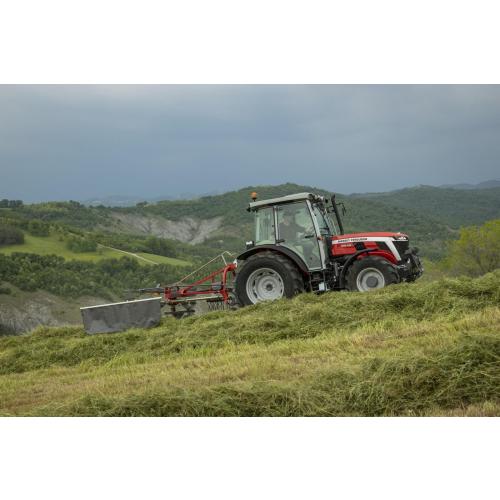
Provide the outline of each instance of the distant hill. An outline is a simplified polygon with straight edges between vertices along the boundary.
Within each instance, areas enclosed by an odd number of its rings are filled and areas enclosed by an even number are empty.
[[[370,199],[385,203],[402,208],[410,208],[426,214],[455,229],[462,226],[481,225],[486,221],[500,219],[500,188],[477,189],[471,190],[444,189],[436,187],[422,185],[395,191],[378,193],[350,194],[351,198],[355,197],[359,199]]]
[[[54,202],[35,205],[27,205],[15,210],[28,218],[37,218],[43,221],[55,221],[88,230],[137,235],[153,235],[189,243],[200,249],[195,255],[206,257],[203,247],[207,238],[212,239],[214,252],[226,250],[228,238],[237,239],[231,243],[232,251],[243,251],[245,241],[253,235],[253,217],[246,209],[253,191],[257,192],[259,199],[268,199],[305,191],[330,196],[331,192],[313,187],[288,183],[277,186],[249,186],[239,190],[192,200],[161,201],[144,205],[127,207],[87,207],[75,202]],[[346,203],[347,213],[343,220],[346,232],[393,231],[409,234],[413,243],[420,247],[423,257],[442,258],[446,241],[458,235],[449,229],[465,223],[464,218],[457,220],[452,217],[444,217],[434,210],[428,210],[425,203],[409,203],[406,195],[399,196],[401,204],[395,203],[394,193],[384,197],[384,193],[360,195],[355,200],[353,196],[338,195],[338,200]],[[435,203],[443,193],[479,193],[479,191],[458,191],[424,187],[409,189],[425,192],[431,203]],[[476,220],[482,216],[482,208],[476,207],[485,201],[477,195],[471,202],[471,210],[476,211]],[[489,211],[482,221],[494,218]]]
[[[500,180],[496,179],[495,180],[485,181],[474,185],[465,183],[457,184],[444,184],[439,186],[440,188],[447,189],[473,190],[476,189],[496,188],[500,187]]]
[[[288,183],[276,186],[249,186],[239,190],[190,200],[165,200],[138,206],[120,207],[88,207],[76,202],[54,202],[23,206],[12,210],[28,219],[36,218],[45,222],[56,222],[93,231],[142,237],[151,235],[178,241],[194,247],[191,252],[188,248],[186,253],[202,260],[208,257],[208,246],[213,256],[230,247],[232,252],[242,251],[245,243],[253,234],[253,215],[246,211],[252,191],[256,191],[260,200],[274,198],[304,191],[329,196],[331,192],[313,187]],[[343,220],[346,232],[385,231],[394,231],[408,234],[415,245],[419,246],[424,257],[439,259],[443,256],[447,240],[457,237],[459,227],[482,224],[486,221],[500,219],[500,188],[465,190],[445,189],[429,186],[417,186],[410,188],[383,193],[370,193],[346,195],[338,195],[338,201],[345,202],[347,213]]]
[[[144,202],[151,203],[168,200],[187,200],[196,199],[205,196],[221,195],[225,191],[212,191],[205,193],[198,194],[192,193],[187,193],[176,196],[166,195],[154,198],[131,196],[121,195],[107,196],[99,198],[95,197],[80,201],[83,205],[90,206],[98,206],[102,205],[108,207],[125,207],[134,206],[138,203]]]

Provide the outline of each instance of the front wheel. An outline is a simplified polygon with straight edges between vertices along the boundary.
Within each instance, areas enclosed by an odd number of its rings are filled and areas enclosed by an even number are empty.
[[[270,252],[260,252],[251,256],[240,264],[233,286],[234,293],[239,304],[243,307],[267,300],[274,300],[284,297],[291,298],[303,291],[304,285],[302,276],[292,262],[279,254]]]
[[[364,258],[359,259],[351,265],[347,272],[346,279],[346,289],[350,291],[356,291],[365,292],[391,285],[400,282],[398,273],[394,265],[384,258],[373,256],[369,256]]]

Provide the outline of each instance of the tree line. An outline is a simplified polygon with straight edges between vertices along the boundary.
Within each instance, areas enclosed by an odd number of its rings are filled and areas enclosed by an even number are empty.
[[[147,265],[143,266],[138,263],[137,259],[125,256],[118,259],[104,259],[97,262],[68,260],[56,255],[40,255],[32,253],[13,252],[9,257],[0,253],[0,279],[13,284],[22,290],[32,292],[38,289],[43,290],[61,297],[77,298],[84,295],[96,296],[112,300],[111,292],[124,297],[124,290],[151,287],[159,283],[171,283],[179,280],[189,273],[189,267],[162,265],[151,266]]]
[[[24,201],[20,200],[13,200],[3,199],[1,200],[0,201],[0,208],[17,208],[22,206]]]

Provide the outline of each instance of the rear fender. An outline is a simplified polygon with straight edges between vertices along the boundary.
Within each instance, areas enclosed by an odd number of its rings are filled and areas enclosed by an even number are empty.
[[[259,245],[246,251],[239,255],[236,259],[239,260],[245,260],[253,254],[265,251],[271,251],[283,255],[293,262],[301,272],[302,274],[307,275],[309,274],[309,270],[304,260],[298,255],[292,251],[287,248],[276,245]]]

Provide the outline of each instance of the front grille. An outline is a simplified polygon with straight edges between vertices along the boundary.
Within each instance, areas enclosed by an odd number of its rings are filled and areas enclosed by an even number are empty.
[[[409,241],[395,241],[393,242],[397,250],[400,255],[401,259],[402,259],[404,255],[409,248]]]

